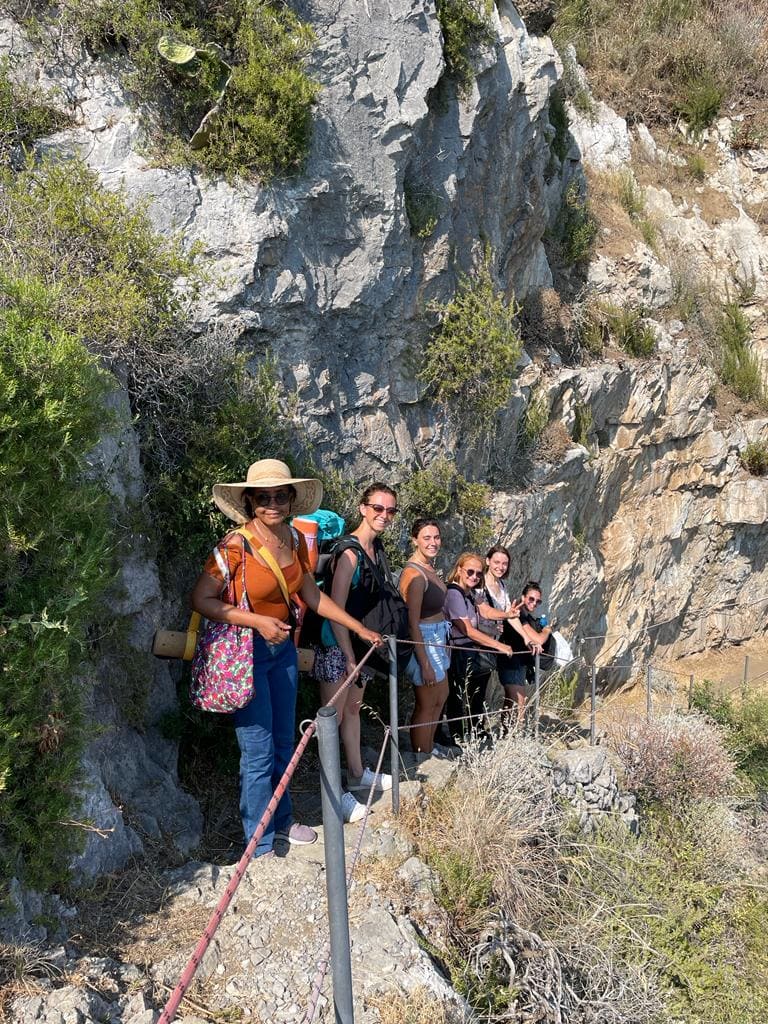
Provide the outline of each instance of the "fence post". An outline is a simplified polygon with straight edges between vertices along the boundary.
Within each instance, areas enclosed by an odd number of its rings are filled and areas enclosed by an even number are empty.
[[[742,700],[746,700],[748,693],[749,663],[749,655],[745,655],[744,662],[742,686]]]
[[[689,678],[688,701],[688,708],[689,710],[693,707],[694,685],[694,675],[695,674],[691,673]]]
[[[399,782],[399,742],[398,719],[398,675],[397,652],[397,638],[391,635],[388,639],[389,659],[389,704],[390,744],[392,788],[392,813],[398,816],[400,807]]]
[[[318,710],[317,729],[320,763],[320,775],[328,912],[330,939],[333,997],[336,1024],[354,1024],[354,1019],[344,841],[341,801],[342,793],[338,725],[338,717],[335,707],[323,707]]]
[[[592,663],[590,673],[590,745],[594,746],[596,741],[596,665]]]
[[[540,656],[537,652],[534,659],[534,735],[538,740],[539,734],[540,704]]]
[[[650,721],[652,716],[652,667],[649,663],[646,668],[646,716],[648,721]]]

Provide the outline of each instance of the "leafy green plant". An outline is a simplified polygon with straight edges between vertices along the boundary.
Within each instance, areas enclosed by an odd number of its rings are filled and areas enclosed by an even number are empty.
[[[494,38],[490,20],[492,8],[492,0],[436,0],[436,10],[443,34],[443,49],[445,61],[449,72],[455,79],[461,91],[468,91],[474,77],[472,54],[483,45],[490,45]]]
[[[565,96],[563,88],[555,86],[550,93],[548,112],[549,121],[554,129],[554,135],[551,141],[550,146],[552,152],[562,164],[570,149],[571,144],[569,128],[569,120],[565,102]]]
[[[755,441],[747,444],[740,456],[742,464],[752,475],[761,476],[768,474],[768,443],[761,441]]]
[[[477,482],[469,482],[460,477],[457,482],[457,511],[465,528],[468,547],[483,552],[493,542],[494,532],[490,513],[491,491],[487,485]]]
[[[548,396],[545,390],[539,389],[531,393],[523,418],[519,436],[522,448],[530,450],[535,447],[549,422],[550,416],[550,405]]]
[[[522,347],[517,318],[518,310],[513,300],[507,301],[492,277],[490,253],[486,253],[484,260],[473,276],[461,276],[455,297],[447,304],[430,307],[439,315],[440,323],[425,347],[419,378],[434,391],[435,398],[465,427],[468,438],[489,429],[497,413],[507,402],[515,369]]]
[[[686,172],[691,179],[698,182],[702,182],[706,179],[707,171],[707,166],[706,159],[700,151],[695,151],[687,155],[685,166]]]
[[[713,123],[719,112],[725,95],[725,90],[710,71],[692,76],[684,82],[678,104],[678,111],[687,123],[692,136],[697,137]]]
[[[618,308],[612,307],[606,310],[610,332],[619,346],[635,357],[644,358],[652,355],[656,347],[656,337],[652,328],[644,322],[642,311],[629,307]]]
[[[695,687],[692,696],[692,707],[708,716],[725,730],[726,743],[736,762],[738,768],[759,790],[768,791],[768,698],[759,693],[747,694],[745,699],[740,700],[731,695],[718,692],[713,683],[706,681]]]
[[[594,425],[594,420],[592,410],[589,404],[578,402],[575,408],[574,416],[573,439],[576,443],[588,448],[590,438]]]
[[[631,169],[625,169],[615,172],[613,178],[613,184],[619,202],[622,207],[633,220],[639,220],[645,209],[645,199],[642,190],[639,186]]]
[[[568,266],[578,265],[588,261],[593,253],[598,231],[598,225],[588,202],[583,196],[578,182],[574,180],[566,189],[561,206],[550,235],[555,240],[562,260]]]
[[[429,187],[415,184],[411,179],[406,179],[404,187],[405,208],[412,234],[419,238],[425,239],[431,235],[435,229],[439,220],[442,204],[439,194]]]
[[[307,157],[311,133],[311,111],[319,88],[306,74],[302,64],[314,41],[313,32],[285,5],[274,0],[228,0],[207,12],[191,0],[172,3],[161,0],[129,0],[121,4],[103,4],[96,0],[63,0],[62,15],[66,29],[84,39],[95,52],[108,52],[117,45],[128,51],[130,69],[126,74],[126,84],[138,102],[157,160],[190,164],[207,172],[267,178],[299,171]]]
[[[103,402],[113,383],[77,338],[63,330],[53,312],[56,296],[40,281],[4,277],[0,319],[0,504],[0,594],[2,647],[0,678],[0,823],[3,876],[19,875],[40,889],[59,882],[66,872],[68,857],[85,835],[72,823],[75,786],[79,779],[79,758],[85,739],[82,709],[83,692],[73,679],[87,655],[87,626],[103,615],[100,599],[114,572],[115,533],[107,490],[91,478],[88,457],[108,419]]]
[[[656,224],[652,219],[645,217],[638,220],[638,226],[644,242],[652,251],[656,251],[658,243],[658,230]]]
[[[15,148],[25,149],[35,140],[58,131],[71,121],[68,116],[54,107],[50,97],[40,90],[14,82],[10,75],[11,65],[8,58],[0,59],[0,163],[7,162]]]
[[[725,304],[715,326],[716,364],[722,381],[740,398],[745,401],[765,402],[765,391],[759,359],[750,346],[751,332],[748,320],[737,303],[732,301]]]

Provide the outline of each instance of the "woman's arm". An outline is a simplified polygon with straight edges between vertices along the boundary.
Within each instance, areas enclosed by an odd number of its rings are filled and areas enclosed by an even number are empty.
[[[351,653],[352,649],[349,635],[350,631],[369,643],[377,645],[382,642],[382,637],[377,633],[369,629],[350,615],[333,599],[321,591],[318,587],[313,576],[307,572],[304,577],[299,593],[308,607],[333,623],[334,634],[338,637],[337,629],[343,629]],[[347,659],[347,654],[340,642],[340,646]],[[351,663],[356,661],[352,652]]]
[[[290,625],[275,617],[262,615],[225,603],[220,597],[223,587],[221,581],[206,573],[202,573],[198,578],[192,592],[190,600],[191,607],[207,619],[255,629],[268,643],[279,643],[290,635]]]
[[[542,645],[546,642],[552,631],[551,627],[548,626],[538,631],[528,624],[523,624],[524,634],[530,642],[538,645]]]
[[[419,625],[421,617],[423,598],[427,584],[423,574],[415,569],[406,569],[401,577],[401,588],[407,607],[410,638],[415,642],[413,650],[421,671],[423,682],[427,685],[434,685],[436,681],[435,671],[427,655]]]
[[[509,618],[508,621],[511,627],[521,636],[525,643],[526,647],[530,648],[532,653],[541,653],[541,644],[529,638],[526,632],[526,627],[524,627],[519,618]],[[515,653],[529,653],[527,651]]]
[[[502,643],[483,633],[471,624],[467,618],[460,618],[451,620],[453,626],[476,644],[490,648],[506,655],[510,655],[514,652],[510,646]]]

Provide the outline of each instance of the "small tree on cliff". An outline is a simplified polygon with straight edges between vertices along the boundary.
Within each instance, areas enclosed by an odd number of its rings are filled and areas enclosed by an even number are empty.
[[[419,376],[434,392],[436,398],[470,435],[484,432],[490,427],[498,410],[504,406],[509,397],[511,380],[522,349],[522,342],[517,322],[519,308],[512,297],[508,302],[494,281],[491,270],[491,253],[487,250],[481,264],[474,274],[460,276],[456,296],[446,304],[435,304],[429,308],[440,316],[439,325],[426,345]]]

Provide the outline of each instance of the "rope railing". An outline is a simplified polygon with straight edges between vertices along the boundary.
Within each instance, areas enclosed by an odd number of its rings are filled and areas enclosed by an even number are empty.
[[[171,1024],[177,1011],[228,908],[262,837],[311,739],[318,729],[318,716],[302,725],[301,737],[266,809],[234,870],[222,896],[212,913],[195,948],[159,1018],[158,1024]],[[394,763],[398,751],[397,734],[411,731],[412,725],[400,725],[398,721],[397,698],[396,645],[407,645],[487,653],[495,650],[489,645],[437,644],[408,639],[385,638],[390,642],[390,721],[385,730],[374,774],[379,776],[387,745],[391,746]],[[332,962],[329,945],[325,947],[314,976],[303,1024],[313,1024],[317,1014],[323,985],[330,965],[334,970],[334,999],[336,999],[336,958],[340,948],[337,943]],[[597,665],[579,654],[569,658],[547,655],[556,668],[548,675],[549,681],[561,675],[569,668],[582,663],[590,668],[591,681],[590,742],[596,743],[595,721],[597,705],[595,683]],[[370,787],[351,863],[346,875],[346,900],[353,888],[354,876],[370,814],[375,788],[375,781]],[[459,715],[419,724],[429,726],[507,717],[515,710],[504,707],[492,710],[485,706],[482,712]],[[339,703],[376,649],[372,647],[343,680],[336,693],[318,713]],[[534,707],[535,733],[538,737],[539,699],[547,684],[539,677],[538,656],[526,647],[513,650],[513,654],[530,656],[536,663],[536,685]],[[692,674],[648,663],[647,668],[647,715],[651,715],[651,674],[654,670],[676,675]],[[344,892],[343,852],[344,842],[340,839],[341,846],[336,863],[340,874],[336,890]],[[625,670],[637,669],[638,665],[620,663],[600,666],[604,669]],[[393,780],[393,813],[397,814],[399,773]],[[342,822],[337,808],[329,820],[337,821],[335,828],[341,829]],[[768,676],[766,671],[743,683],[754,682]],[[341,784],[336,753],[336,787]],[[351,987],[348,983],[347,994],[351,1013]],[[582,640],[607,638],[612,634],[605,634]],[[347,955],[346,971],[349,980],[349,959]],[[753,605],[763,603],[762,599],[749,603]],[[326,832],[326,857],[329,849]]]
[[[171,1024],[180,1004],[193,979],[231,901],[242,880],[259,843],[278,806],[279,802],[286,790],[302,756],[317,728],[316,718],[306,728],[251,838],[246,847],[222,896],[211,915],[196,946],[158,1020],[158,1024]],[[349,675],[327,706],[333,706],[354,681],[367,660],[375,652],[372,646]]]

